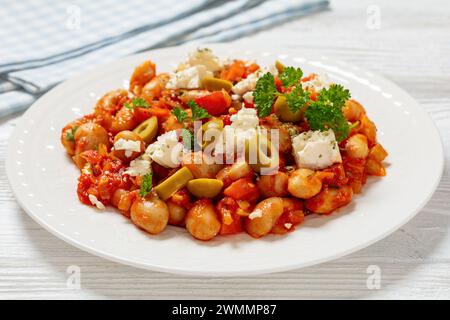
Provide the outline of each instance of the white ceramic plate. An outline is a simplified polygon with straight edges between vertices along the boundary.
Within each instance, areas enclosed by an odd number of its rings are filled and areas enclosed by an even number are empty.
[[[185,58],[189,49],[180,47],[157,50],[129,57],[96,69],[59,85],[41,98],[25,113],[10,140],[7,164],[7,173],[18,202],[33,219],[56,236],[88,252],[122,263],[153,270],[186,274],[223,276],[255,274],[280,271],[312,265],[340,257],[365,247],[386,236],[407,222],[426,204],[437,186],[443,169],[443,150],[438,132],[429,116],[410,96],[391,82],[355,67],[319,56],[309,57],[287,50],[272,52],[254,48],[235,50],[229,45],[211,45],[219,55],[255,59],[262,65],[268,65],[278,59],[289,65],[300,65],[306,72],[327,72],[334,81],[341,83],[351,90],[353,96],[361,102],[378,128],[379,140],[389,152],[386,178],[370,178],[362,193],[348,206],[329,216],[310,216],[296,231],[285,236],[271,235],[257,241],[245,234],[224,237],[220,236],[208,242],[195,241],[184,229],[169,226],[162,234],[155,237],[142,232],[112,208],[100,212],[79,202],[76,195],[78,171],[59,142],[60,130],[68,122],[91,111],[97,99],[109,90],[125,86],[135,66],[149,57],[156,63],[159,71],[168,71]]]

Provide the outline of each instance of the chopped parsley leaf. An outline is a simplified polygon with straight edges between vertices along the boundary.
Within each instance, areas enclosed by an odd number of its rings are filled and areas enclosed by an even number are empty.
[[[350,93],[340,85],[333,84],[327,89],[323,89],[319,91],[317,101],[312,101],[304,114],[309,126],[313,130],[318,130],[325,131],[331,129],[334,131],[337,141],[342,141],[348,136],[350,129],[348,122],[344,116],[342,110],[342,108],[346,100],[350,98]]]
[[[300,81],[303,75],[303,71],[299,68],[291,67],[292,66],[288,67],[284,67],[282,72],[280,73],[279,77],[284,87],[290,87],[299,84]]]
[[[123,105],[127,108],[131,110],[137,107],[148,108],[150,107],[146,100],[142,98],[133,98],[131,102],[127,102]]]
[[[183,123],[188,117],[188,113],[186,111],[179,107],[175,107],[172,111],[171,113],[176,117],[179,123]]]
[[[143,176],[143,180],[142,181],[140,190],[139,194],[141,197],[145,197],[152,189],[152,173],[150,172]]]
[[[187,103],[190,108],[191,108],[192,114],[192,120],[194,121],[206,118],[210,118],[211,116],[207,111],[199,106],[194,100],[191,100]]]

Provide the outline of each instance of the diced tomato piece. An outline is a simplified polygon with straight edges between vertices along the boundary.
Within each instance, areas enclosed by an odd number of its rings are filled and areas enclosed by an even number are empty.
[[[245,70],[245,74],[244,74],[243,78],[246,78],[249,74],[253,73],[258,70],[260,69],[259,65],[255,63],[253,63],[251,64],[247,66],[246,66]]]
[[[136,120],[137,123],[140,123],[144,121],[153,116],[155,116],[158,118],[158,122],[160,123],[167,119],[167,118],[170,114],[170,110],[158,103],[154,103],[148,108],[137,107],[133,109],[134,111],[134,116]]]
[[[88,197],[89,193],[96,194],[97,194],[97,191],[93,192],[92,191],[94,183],[93,179],[92,179],[91,175],[85,174],[81,174],[79,178],[78,179],[78,184],[77,191],[78,197],[80,201],[81,202],[85,204],[91,205],[91,203]]]
[[[217,210],[219,214],[219,217],[221,221],[221,226],[220,233],[221,235],[232,234],[238,233],[242,231],[242,217],[235,213],[239,207],[235,200],[229,197],[224,197],[217,205]]]
[[[250,178],[241,178],[233,183],[224,190],[224,195],[228,196],[236,200],[241,200],[254,201],[259,198],[259,192],[257,187]]]
[[[295,226],[299,225],[304,221],[304,217],[303,204],[300,200],[291,198],[283,198],[283,202],[284,206],[283,213],[277,221],[271,232],[277,234],[283,234],[295,230]]]
[[[225,126],[226,125],[231,125],[231,115],[229,114],[225,115],[222,115],[221,118]]]
[[[281,79],[277,76],[275,78],[275,84],[278,91],[282,92],[282,83]]]
[[[229,95],[226,91],[216,91],[208,95],[195,99],[196,103],[201,107],[205,109],[210,115],[214,116],[218,116],[225,113],[226,110],[230,107],[231,103],[231,99]]]
[[[355,159],[348,157],[344,157],[343,162],[344,167],[346,174],[348,178],[348,183],[352,188],[354,193],[360,193],[362,188],[366,181],[366,176],[365,171],[366,159]]]
[[[246,108],[255,108],[255,106],[254,102],[250,102],[250,103],[244,100],[244,104]]]
[[[238,61],[233,62],[229,67],[221,71],[220,78],[226,80],[233,82],[236,82],[241,80],[244,76],[246,72],[246,68],[244,62],[240,60],[236,60]]]
[[[328,177],[325,177],[322,181],[324,184],[334,186],[342,186],[348,183],[348,179],[345,173],[344,166],[340,163],[341,164],[336,164],[322,171],[324,173],[332,173],[332,176]]]

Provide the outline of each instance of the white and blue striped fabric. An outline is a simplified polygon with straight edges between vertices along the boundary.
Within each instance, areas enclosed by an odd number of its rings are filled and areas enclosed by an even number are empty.
[[[326,9],[328,5],[328,0],[237,0],[233,1],[201,0],[180,1],[176,0],[154,1],[131,0],[63,1],[35,0],[1,0],[0,9],[0,117],[24,110],[38,97],[60,82],[98,64],[108,62],[123,56],[153,48],[179,44],[187,42],[216,42],[233,40],[272,26],[315,12]]]

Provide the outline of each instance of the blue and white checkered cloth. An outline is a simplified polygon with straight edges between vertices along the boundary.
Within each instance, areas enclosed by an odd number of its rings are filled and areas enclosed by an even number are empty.
[[[229,1],[207,0],[192,0],[188,1],[172,0],[145,2],[141,0],[54,1],[44,0],[3,0],[0,4],[0,117],[24,110],[38,97],[58,83],[98,64],[114,60],[122,56],[154,48],[190,42],[207,43],[233,40],[283,22],[328,8],[328,0],[241,0]]]

